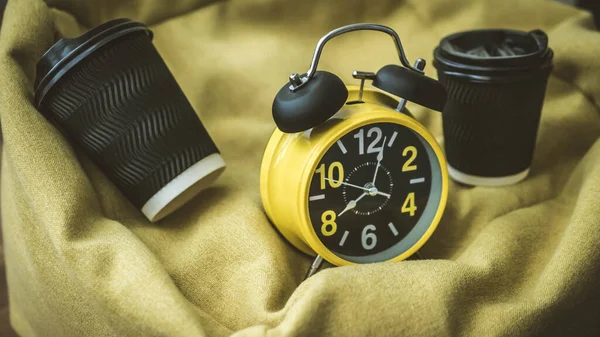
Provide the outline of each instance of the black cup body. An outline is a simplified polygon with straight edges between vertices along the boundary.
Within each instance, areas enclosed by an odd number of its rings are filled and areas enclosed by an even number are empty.
[[[135,206],[141,208],[158,192],[181,173],[208,156],[220,153],[159,54],[152,43],[152,33],[141,24],[124,19],[119,19],[100,26],[78,38],[61,40],[44,55],[37,68],[36,102],[41,113],[57,125],[75,146],[80,147],[101,169]]]
[[[542,31],[524,32],[501,30],[480,30],[455,34],[444,38],[434,53],[434,64],[438,71],[439,80],[445,87],[448,95],[443,114],[443,125],[446,155],[448,162],[450,175],[459,182],[475,185],[500,185],[518,182],[526,176],[532,161],[548,77],[552,69],[553,51],[547,47],[548,39]]]

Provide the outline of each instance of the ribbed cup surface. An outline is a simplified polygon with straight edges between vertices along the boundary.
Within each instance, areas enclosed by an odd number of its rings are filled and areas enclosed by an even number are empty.
[[[152,196],[175,177],[195,163],[218,150],[196,115],[193,109],[145,32],[135,32],[123,36],[104,45],[78,63],[53,86],[44,99],[40,108],[45,115],[49,116],[75,144],[79,145],[128,198],[136,207],[141,207]]]
[[[482,177],[501,177],[519,173],[530,167],[535,146],[537,133],[546,87],[547,77],[543,76],[520,82],[508,83],[473,83],[468,80],[438,72],[439,78],[446,88],[448,96],[443,117],[443,125],[446,155],[449,165],[461,172]]]

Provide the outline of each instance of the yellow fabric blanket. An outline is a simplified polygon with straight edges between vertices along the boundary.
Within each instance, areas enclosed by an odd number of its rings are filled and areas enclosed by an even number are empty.
[[[594,30],[591,15],[552,1],[491,0],[321,1],[243,0],[217,1],[188,0],[144,1],[10,0],[6,11],[0,39],[0,108],[4,147],[2,166],[2,220],[5,242],[12,325],[21,336],[410,336],[599,336],[600,332],[600,60],[600,33]],[[398,30],[410,58],[423,57],[431,61],[433,49],[444,35],[461,30],[490,27],[546,30],[555,53],[555,69],[549,83],[531,176],[519,185],[497,188],[450,186],[448,206],[440,226],[422,250],[425,260],[324,269],[306,282],[301,282],[311,260],[282,239],[263,214],[259,192],[259,167],[264,146],[274,128],[270,108],[275,93],[286,81],[289,73],[306,69],[318,38],[331,29],[354,22],[377,22]],[[35,64],[46,49],[62,36],[73,37],[100,23],[118,17],[128,17],[152,25],[156,45],[228,162],[228,169],[215,186],[160,223],[150,224],[85,156],[73,149],[59,131],[40,115],[32,105]],[[387,36],[362,31],[329,43],[320,66],[351,82],[352,69],[375,70],[386,64],[396,62],[394,48]],[[441,114],[411,105],[416,117],[441,139]],[[428,65],[427,74],[435,77],[434,68]]]

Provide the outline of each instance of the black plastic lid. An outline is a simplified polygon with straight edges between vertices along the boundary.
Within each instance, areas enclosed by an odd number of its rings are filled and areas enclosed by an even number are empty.
[[[553,50],[548,47],[548,37],[542,30],[527,32],[499,29],[489,29],[487,30],[475,30],[456,33],[448,36],[441,40],[440,45],[434,50],[434,66],[440,71],[450,75],[467,77],[472,80],[495,81],[508,81],[537,74],[544,75],[552,69]]]
[[[36,66],[36,77],[34,86],[35,90],[35,103],[36,107],[40,107],[45,96],[52,86],[69,70],[79,62],[95,50],[109,42],[124,35],[134,32],[141,31],[145,31],[151,39],[154,35],[144,24],[133,21],[129,19],[121,18],[104,23],[75,38],[64,38],[58,41],[41,57]]]

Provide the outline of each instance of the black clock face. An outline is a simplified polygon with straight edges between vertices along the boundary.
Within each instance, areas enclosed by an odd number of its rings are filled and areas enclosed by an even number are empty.
[[[311,223],[317,236],[328,249],[340,257],[353,262],[364,263],[388,260],[404,252],[418,241],[430,225],[438,209],[441,193],[441,177],[439,163],[432,148],[422,137],[407,127],[392,123],[377,123],[364,126],[349,132],[331,146],[318,164],[311,181],[308,199],[308,205]]]

